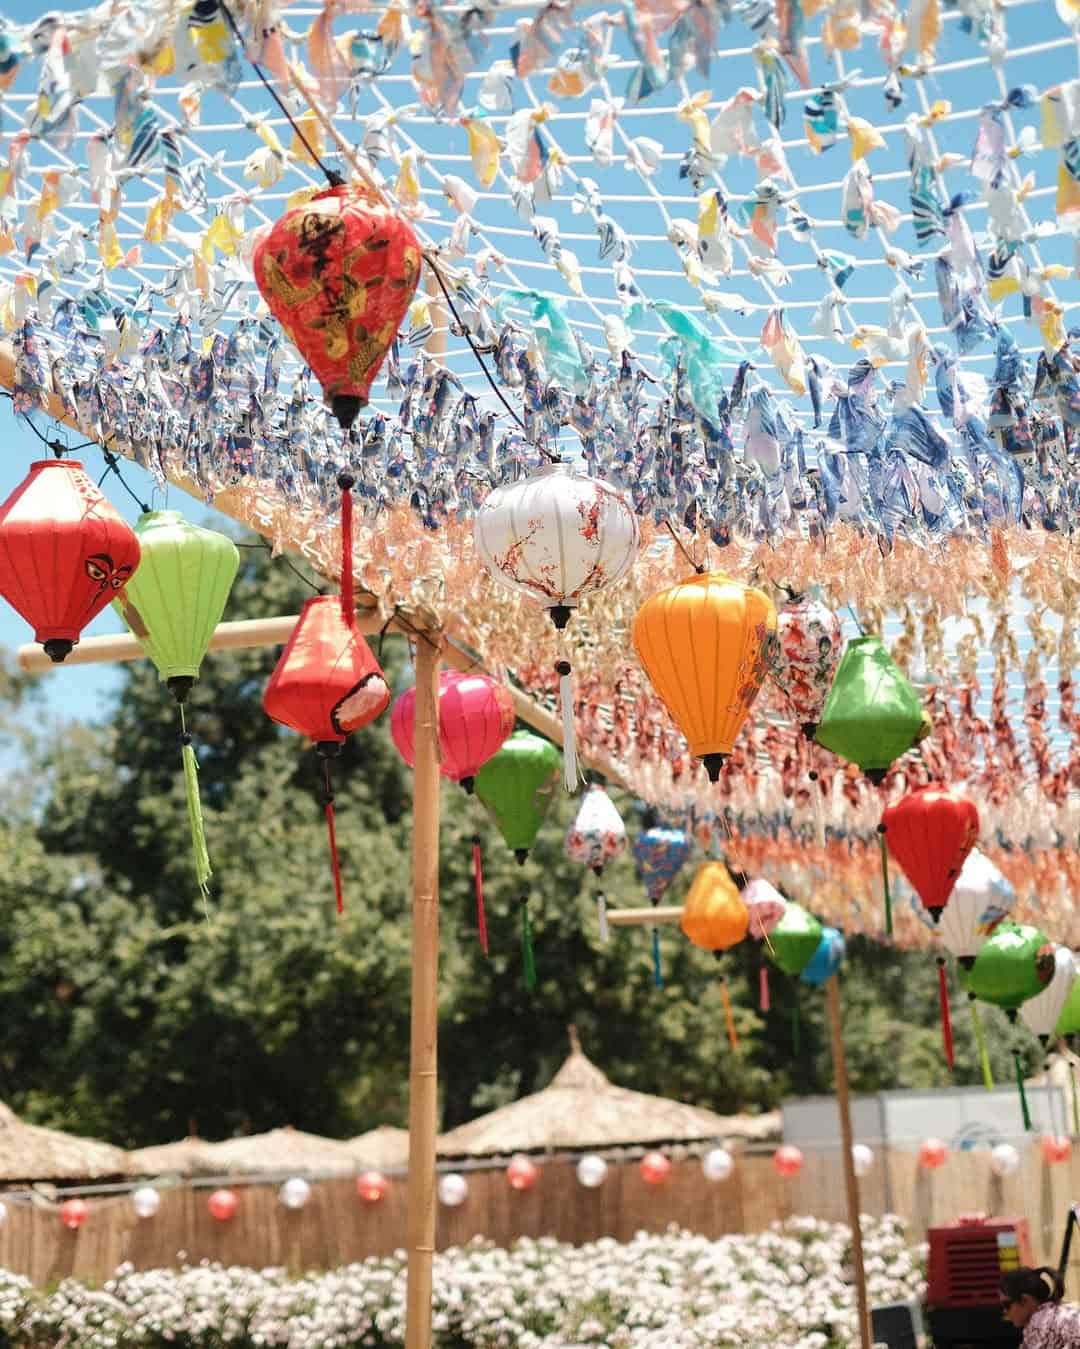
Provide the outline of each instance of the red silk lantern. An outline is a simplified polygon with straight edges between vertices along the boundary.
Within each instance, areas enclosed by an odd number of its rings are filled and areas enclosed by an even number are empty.
[[[647,1153],[642,1157],[639,1168],[643,1180],[650,1185],[663,1185],[667,1180],[671,1171],[671,1162],[661,1152],[652,1151]]]
[[[370,1170],[362,1173],[357,1177],[356,1184],[357,1194],[365,1203],[374,1204],[381,1202],[390,1191],[390,1182],[380,1171]]]
[[[774,1154],[773,1162],[775,1168],[780,1175],[786,1178],[793,1178],[799,1174],[803,1166],[803,1154],[797,1146],[784,1144],[780,1146]]]
[[[506,1172],[507,1180],[511,1188],[516,1191],[526,1191],[533,1188],[539,1178],[539,1169],[528,1157],[520,1156],[511,1159]]]
[[[288,211],[256,245],[253,260],[254,278],[264,301],[321,383],[325,398],[343,428],[348,429],[368,402],[370,386],[397,334],[418,285],[421,265],[421,247],[409,223],[360,185],[336,185]]]
[[[918,893],[927,911],[936,923],[947,903],[965,861],[977,841],[979,829],[978,811],[973,803],[944,786],[933,785],[914,790],[882,813],[882,828],[888,849]]]
[[[1072,1142],[1067,1136],[1044,1135],[1041,1140],[1041,1148],[1045,1162],[1050,1165],[1068,1162],[1072,1155]]]
[[[931,1137],[926,1139],[920,1144],[917,1155],[918,1164],[923,1169],[929,1171],[940,1169],[945,1163],[947,1159],[947,1145],[939,1139]]]
[[[77,1231],[85,1224],[88,1219],[90,1211],[89,1206],[86,1201],[80,1198],[66,1200],[60,1207],[60,1215],[63,1225],[72,1231]]]
[[[216,1221],[225,1222],[231,1220],[236,1214],[238,1207],[238,1196],[234,1191],[227,1189],[219,1189],[211,1193],[207,1202],[207,1207],[210,1214]]]
[[[510,690],[487,675],[445,671],[440,674],[439,705],[439,725],[442,775],[458,783],[471,795],[476,773],[502,746],[513,730],[515,715]],[[395,701],[391,723],[392,738],[401,756],[410,767],[414,766],[415,688],[410,688]]]
[[[29,474],[0,507],[0,594],[34,629],[35,638],[54,662],[62,662],[79,640],[82,629],[102,610],[118,597],[139,563],[140,549],[138,538],[76,461],[57,459],[32,463]]]

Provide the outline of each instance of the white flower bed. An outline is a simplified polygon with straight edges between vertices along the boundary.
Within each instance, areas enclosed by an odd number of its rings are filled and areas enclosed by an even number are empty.
[[[730,1236],[715,1241],[674,1229],[662,1235],[640,1234],[627,1245],[607,1239],[577,1249],[551,1239],[521,1240],[509,1251],[478,1242],[436,1255],[434,1315],[436,1349],[701,1349],[837,1349],[858,1344],[847,1228],[799,1217],[756,1236]],[[343,1349],[399,1349],[405,1333],[405,1256],[401,1253],[295,1279],[281,1271],[201,1265],[139,1273],[125,1266],[99,1291],[69,1279],[49,1293],[36,1291],[22,1278],[0,1270],[0,1345],[20,1349]],[[925,1250],[908,1246],[901,1220],[863,1220],[870,1301],[872,1305],[922,1297]]]

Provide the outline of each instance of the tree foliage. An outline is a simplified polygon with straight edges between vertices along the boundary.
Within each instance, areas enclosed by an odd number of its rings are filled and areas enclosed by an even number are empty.
[[[346,893],[345,920],[336,920],[316,760],[299,738],[273,725],[261,711],[261,695],[277,651],[219,653],[207,661],[186,707],[198,752],[206,828],[215,874],[208,908],[198,894],[190,856],[175,706],[148,662],[132,663],[104,722],[34,737],[20,711],[35,692],[26,679],[0,667],[0,736],[18,736],[25,770],[8,782],[0,834],[7,863],[0,877],[0,1095],[30,1118],[135,1146],[198,1132],[209,1138],[285,1124],[341,1136],[405,1118],[409,1045],[411,782],[389,739],[389,718],[350,739],[334,768],[338,834]],[[575,803],[560,796],[526,866],[519,868],[474,799],[448,783],[442,790],[440,1025],[442,1121],[446,1127],[545,1084],[566,1054],[566,1026],[576,1023],[588,1053],[620,1084],[728,1111],[771,1107],[786,1095],[829,1090],[831,1072],[821,995],[772,974],[772,1011],[756,1011],[760,948],[748,941],[723,959],[741,1041],[736,1055],[726,1041],[717,963],[668,929],[662,939],[666,989],[654,989],[647,931],[618,931],[606,947],[597,941],[594,877],[565,858],[561,843]],[[944,1084],[933,963],[855,940],[845,981],[847,1050],[854,1087],[861,1090]],[[289,613],[305,598],[294,576],[254,547],[247,549],[227,618]],[[473,834],[482,836],[492,954],[485,959],[477,941],[470,858]],[[532,994],[523,987],[518,944],[519,903],[528,894],[540,979]],[[641,904],[631,862],[622,859],[603,878],[610,904]],[[400,639],[388,639],[382,656],[392,683],[408,686],[408,653]],[[976,1081],[976,1060],[967,1021],[958,1020],[958,1082]],[[1002,1078],[1010,1071],[1005,1039],[988,1016],[988,1034]],[[793,1052],[792,1020],[799,1003],[799,1052]],[[619,808],[632,821],[636,804],[617,797]]]

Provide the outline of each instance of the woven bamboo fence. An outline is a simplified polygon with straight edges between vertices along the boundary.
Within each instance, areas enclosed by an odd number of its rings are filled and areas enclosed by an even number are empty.
[[[8,1219],[0,1231],[0,1264],[43,1285],[70,1275],[97,1284],[125,1261],[139,1268],[166,1267],[205,1259],[255,1267],[282,1266],[295,1270],[328,1268],[392,1252],[405,1246],[405,1186],[399,1177],[382,1203],[371,1205],[359,1199],[352,1177],[313,1182],[310,1202],[300,1211],[290,1211],[279,1202],[276,1183],[236,1184],[240,1207],[231,1222],[217,1222],[207,1212],[208,1187],[183,1184],[162,1190],[160,1211],[151,1219],[136,1218],[128,1195],[89,1196],[90,1217],[78,1232],[63,1227],[55,1203],[7,1201]],[[580,1186],[572,1158],[547,1160],[532,1191],[512,1191],[501,1166],[468,1171],[469,1194],[459,1209],[439,1208],[439,1248],[461,1244],[478,1236],[504,1246],[520,1236],[552,1236],[578,1245],[605,1236],[625,1241],[639,1231],[663,1231],[670,1223],[710,1236],[761,1231],[774,1221],[802,1214],[833,1221],[844,1221],[844,1193],[838,1149],[807,1152],[803,1172],[789,1181],[777,1175],[769,1153],[740,1152],[732,1178],[722,1183],[706,1183],[696,1156],[676,1160],[665,1186],[646,1185],[634,1160],[612,1161],[606,1183],[594,1190]],[[919,1170],[912,1152],[879,1149],[874,1169],[862,1182],[862,1210],[868,1214],[898,1213],[910,1221],[913,1235],[971,1212],[1028,1217],[1038,1260],[1056,1259],[1069,1204],[1080,1199],[1080,1156],[1049,1168],[1032,1144],[1017,1174],[1001,1181],[990,1176],[987,1152],[951,1153],[945,1166],[934,1174]]]

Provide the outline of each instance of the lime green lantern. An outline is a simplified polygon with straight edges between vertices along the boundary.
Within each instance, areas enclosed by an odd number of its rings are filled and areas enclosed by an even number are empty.
[[[183,705],[196,679],[216,626],[220,621],[239,566],[239,551],[227,536],[189,523],[178,511],[145,511],[134,528],[142,550],[139,574],[132,577],[116,607],[178,703],[181,727],[182,759],[197,881],[204,896],[212,873],[205,840],[197,777],[197,760],[185,722]]]
[[[823,931],[820,921],[797,903],[788,901],[782,917],[768,935],[772,959],[779,969],[791,977],[798,977],[810,963],[821,944]]]
[[[1073,982],[1068,996],[1058,1018],[1053,1034],[1058,1037],[1071,1036],[1080,1034],[1080,977],[1076,977]]]
[[[848,642],[828,695],[815,738],[819,744],[848,761],[857,764],[871,781],[879,784],[894,761],[926,734],[922,705],[918,695],[877,637],[865,636]]]
[[[961,971],[961,979],[964,987],[971,997],[999,1006],[1014,1020],[1021,1004],[1042,992],[1053,975],[1055,966],[1054,949],[1045,934],[1033,926],[1002,922],[981,948],[970,971]]]
[[[481,767],[475,778],[475,794],[492,815],[505,842],[514,852],[519,864],[524,864],[550,806],[560,776],[561,756],[555,745],[526,730],[518,730],[509,737],[498,752]],[[527,893],[521,897],[521,938],[525,983],[528,988],[535,986],[536,976]]]

